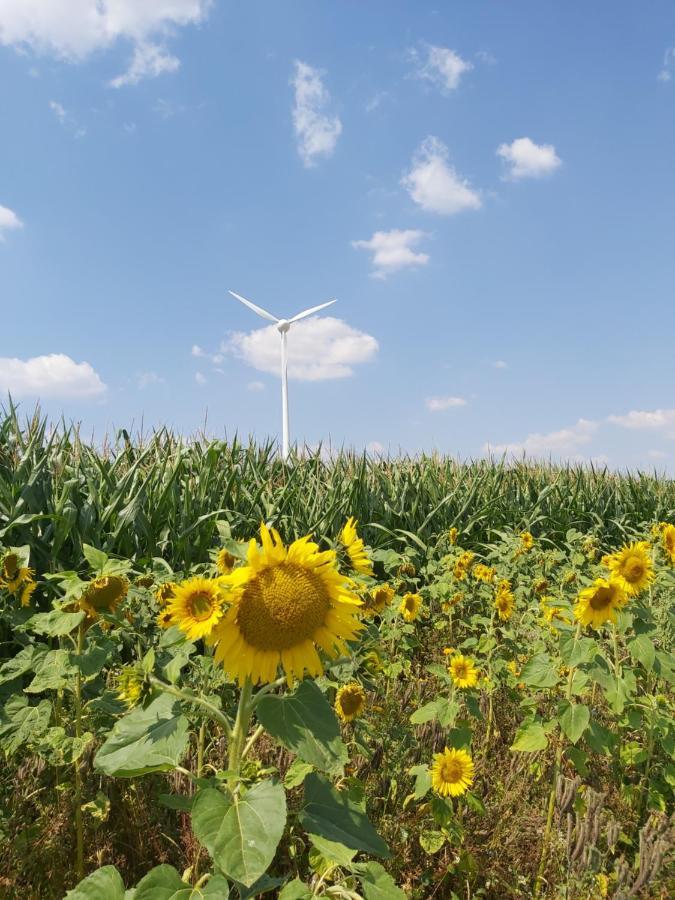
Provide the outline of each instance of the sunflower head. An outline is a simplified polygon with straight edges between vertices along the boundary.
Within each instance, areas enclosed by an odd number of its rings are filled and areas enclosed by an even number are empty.
[[[448,538],[450,545],[454,546],[457,542],[458,537],[459,533],[457,528],[453,526],[449,530],[448,534]]]
[[[372,650],[365,654],[362,660],[362,666],[367,673],[372,676],[378,675],[382,671],[383,665],[382,660],[378,652],[374,650]]]
[[[574,610],[574,615],[583,625],[598,628],[608,621],[616,623],[616,611],[622,608],[626,603],[628,598],[621,582],[612,576],[608,579],[598,577],[593,584],[579,593]]]
[[[365,617],[371,617],[382,614],[393,598],[395,593],[393,589],[387,584],[383,584],[373,589],[366,595],[362,612]]]
[[[360,574],[367,576],[373,576],[373,565],[366,552],[364,543],[362,539],[358,537],[357,530],[358,522],[351,516],[345,524],[340,532],[339,539],[346,551],[351,565],[354,570]]]
[[[223,547],[218,553],[216,559],[216,566],[221,575],[226,575],[230,573],[234,567],[236,562],[236,557]]]
[[[409,560],[400,564],[397,570],[398,576],[402,578],[413,578],[416,576],[417,572],[415,565]]]
[[[174,623],[174,617],[169,607],[162,609],[156,618],[156,623],[159,628],[164,629],[170,628]]]
[[[474,553],[470,551],[465,551],[459,556],[454,565],[453,571],[454,577],[458,580],[465,580],[467,577],[474,563]]]
[[[494,606],[498,613],[499,617],[503,621],[507,621],[513,614],[515,602],[514,595],[509,588],[500,586],[496,593],[495,597]]]
[[[31,604],[32,596],[38,586],[34,581],[30,580],[25,583],[21,590],[20,601],[21,607],[29,607]]]
[[[223,615],[226,598],[225,593],[218,580],[195,576],[175,586],[173,598],[169,603],[168,610],[171,614],[173,622],[185,633],[189,640],[197,640],[209,635]]]
[[[472,574],[475,580],[483,582],[488,584],[493,582],[495,577],[496,571],[495,569],[479,562],[472,570]]]
[[[422,603],[422,599],[419,594],[413,593],[406,593],[402,598],[399,610],[406,622],[413,622],[418,618]]]
[[[178,586],[175,582],[170,581],[159,585],[155,592],[155,597],[161,607],[167,604],[175,597],[175,591]]]
[[[2,576],[5,581],[11,581],[15,579],[18,573],[20,566],[20,561],[18,555],[12,551],[8,551],[4,556],[2,563]]]
[[[449,673],[455,686],[461,689],[473,687],[478,683],[479,670],[476,667],[472,659],[461,654],[454,654],[448,668]]]
[[[610,572],[621,584],[627,596],[636,596],[646,589],[654,579],[653,564],[650,552],[650,545],[645,540],[628,544],[615,553],[603,559],[603,563],[609,568]]]
[[[664,551],[670,563],[675,565],[675,525],[663,523],[664,526],[661,532],[661,543]]]
[[[129,585],[125,578],[115,575],[100,577],[90,582],[79,600],[80,607],[87,612],[89,619],[96,619],[105,613],[112,614],[127,595]]]
[[[335,707],[336,712],[343,722],[350,722],[354,719],[362,714],[366,704],[366,695],[362,686],[356,682],[352,682],[341,687],[336,694]]]
[[[145,674],[140,665],[132,665],[130,666],[125,666],[120,673],[117,680],[117,693],[120,700],[122,701],[130,708],[138,705],[146,692],[148,687]]]
[[[435,755],[431,773],[433,790],[443,797],[455,797],[464,794],[472,783],[474,778],[474,765],[470,754],[462,749],[458,750],[446,747],[443,752]]]
[[[533,584],[533,590],[535,594],[543,594],[547,591],[549,587],[549,581],[543,577],[535,580]]]
[[[135,584],[140,587],[147,588],[151,588],[154,583],[154,577],[149,574],[144,574],[139,576],[135,580]]]
[[[352,582],[338,571],[335,550],[321,551],[308,535],[286,547],[277,532],[262,525],[260,531],[262,547],[253,539],[249,545],[247,563],[217,580],[227,593],[230,606],[208,640],[216,646],[215,659],[242,685],[248,677],[255,683],[275,681],[279,664],[283,667],[289,684],[307,672],[314,677],[324,671],[317,648],[334,657],[339,653],[347,653],[346,641],[353,640],[364,625],[358,621],[357,612],[362,602],[350,589]]]
[[[533,535],[528,531],[524,531],[520,533],[520,547],[523,552],[529,552],[534,546],[535,541]]]

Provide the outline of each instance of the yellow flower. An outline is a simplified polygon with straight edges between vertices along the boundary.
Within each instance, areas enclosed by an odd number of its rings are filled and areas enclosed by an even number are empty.
[[[355,681],[341,687],[337,693],[335,703],[335,710],[342,721],[346,722],[350,722],[355,718],[361,715],[366,705],[366,694],[362,686]]]
[[[582,549],[587,558],[592,561],[596,558],[598,551],[598,538],[593,535],[589,535],[584,538],[582,545]]]
[[[465,657],[461,654],[455,654],[452,659],[448,671],[456,687],[461,689],[465,688],[474,687],[478,681],[479,672],[471,658]]]
[[[608,898],[609,883],[609,879],[607,875],[603,873],[598,873],[595,877],[597,887],[600,898]]]
[[[675,525],[665,523],[661,533],[661,538],[662,546],[670,563],[675,565]]]
[[[169,603],[174,597],[175,591],[177,587],[177,584],[173,582],[166,582],[158,587],[155,593],[155,597],[159,604],[163,606]]]
[[[540,608],[545,621],[551,626],[555,620],[569,624],[569,619],[564,608],[559,606],[555,605],[555,598],[548,596],[543,596],[540,601]]]
[[[639,541],[626,545],[615,553],[603,559],[603,563],[609,568],[611,573],[620,583],[626,593],[630,596],[636,596],[649,586],[654,577],[652,561],[648,541]]]
[[[443,752],[434,755],[434,761],[431,772],[433,790],[443,797],[450,796],[455,797],[465,793],[472,783],[474,778],[474,765],[470,755],[464,750],[450,749],[446,747]]]
[[[624,606],[628,599],[622,585],[617,579],[610,577],[610,579],[599,578],[589,587],[580,592],[574,610],[575,617],[585,626],[589,625],[596,629],[608,621],[616,623],[616,610]]]
[[[38,585],[32,580],[25,583],[21,592],[20,602],[22,607],[30,607],[32,596]]]
[[[395,592],[388,584],[382,584],[370,591],[366,596],[362,612],[365,617],[371,617],[376,615],[380,615],[389,604],[394,596]]]
[[[521,548],[523,552],[529,552],[533,548],[535,543],[533,535],[528,531],[523,531],[520,535],[521,544]]]
[[[465,551],[460,556],[455,563],[453,573],[457,580],[465,580],[474,562],[474,554],[470,551]]]
[[[499,617],[502,621],[507,621],[513,614],[515,603],[515,598],[509,587],[504,587],[501,583],[495,595],[494,605],[498,613]]]
[[[520,675],[520,671],[515,660],[510,660],[507,664],[506,668],[516,679]]]
[[[337,570],[335,550],[320,551],[318,545],[306,536],[285,547],[278,533],[262,525],[260,531],[262,548],[253,539],[249,544],[247,565],[236,568],[218,581],[228,592],[229,608],[210,636],[209,643],[216,645],[215,659],[242,685],[248,677],[255,683],[275,681],[279,664],[283,667],[289,684],[307,672],[314,677],[323,673],[318,647],[332,657],[347,652],[346,641],[354,639],[363,626],[356,616],[362,601],[349,589],[350,581]]]
[[[100,577],[91,581],[80,598],[79,603],[80,607],[86,611],[89,619],[96,619],[103,613],[113,613],[128,593],[128,582],[124,577],[113,575]]]
[[[496,570],[481,563],[478,563],[473,569],[472,573],[475,580],[484,582],[485,583],[492,583],[496,574]]]
[[[454,648],[446,647],[442,651],[445,656],[449,656],[454,654],[456,651]]]
[[[459,533],[457,528],[453,526],[450,529],[448,533],[448,538],[450,545],[455,545],[457,541]]]
[[[140,668],[136,666],[129,666],[122,669],[117,680],[117,692],[119,699],[125,703],[129,708],[136,706],[140,701],[145,691],[145,678],[144,674]]]
[[[225,575],[231,572],[236,562],[236,558],[227,549],[223,548],[218,553],[216,559],[216,566],[221,575]]]
[[[652,525],[650,529],[650,532],[653,538],[659,539],[661,537],[662,533],[665,528],[669,527],[669,523],[664,522],[660,522]]]
[[[364,542],[358,536],[356,528],[359,523],[351,516],[347,521],[340,533],[339,539],[345,547],[352,566],[356,572],[366,576],[372,576],[373,572],[373,566],[371,561],[366,554]]]
[[[183,582],[175,587],[173,597],[168,608],[176,625],[183,631],[190,640],[197,640],[209,635],[224,614],[225,594],[218,580],[196,576]]]
[[[160,612],[156,619],[156,622],[159,627],[163,629],[167,629],[174,624],[174,618],[170,608],[167,607]]]
[[[418,618],[422,603],[422,599],[419,594],[411,593],[406,593],[403,598],[399,607],[399,611],[403,616],[406,622],[413,622]]]
[[[3,562],[2,575],[0,578],[0,587],[4,587],[12,594],[17,595],[24,584],[34,581],[34,570],[30,568],[18,566],[18,556],[13,553],[8,553],[5,557]]]

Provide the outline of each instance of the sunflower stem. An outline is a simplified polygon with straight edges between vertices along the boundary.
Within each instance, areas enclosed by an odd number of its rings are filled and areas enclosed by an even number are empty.
[[[237,713],[231,736],[228,769],[239,776],[245,741],[253,708],[252,700],[253,686],[251,679],[247,677],[241,689]]]
[[[215,706],[200,695],[185,692],[180,689],[168,684],[155,676],[151,675],[149,680],[152,685],[173,696],[185,702],[194,704],[203,707],[208,713],[212,719],[222,726],[229,740],[231,740],[232,734],[232,727],[226,716]]]
[[[76,845],[76,876],[79,883],[84,877],[84,841],[82,807],[82,777],[80,767],[80,760],[76,759],[73,764],[75,785],[74,790]],[[81,738],[82,730],[81,672],[78,666],[75,687],[74,697],[75,707],[75,738]],[[77,655],[79,659],[82,655],[84,643],[84,622],[79,623],[77,635]]]

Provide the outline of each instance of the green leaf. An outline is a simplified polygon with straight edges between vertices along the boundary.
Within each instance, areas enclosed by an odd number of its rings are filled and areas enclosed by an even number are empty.
[[[586,752],[579,748],[575,747],[568,747],[565,751],[565,755],[571,760],[577,772],[584,778],[588,776],[589,770],[587,765],[588,755]]]
[[[289,766],[283,781],[284,786],[288,791],[301,785],[308,774],[314,770],[313,766],[297,758]]]
[[[28,620],[25,627],[36,633],[46,635],[53,637],[62,636],[71,633],[80,623],[85,618],[85,613],[82,611],[71,613],[55,609],[48,613],[40,613],[33,616]]]
[[[327,772],[341,775],[348,758],[347,749],[342,740],[336,715],[325,697],[314,681],[305,679],[293,693],[283,696],[269,695],[262,698],[255,709],[258,720],[272,737],[307,763]]]
[[[26,743],[32,743],[45,733],[48,727],[52,709],[51,703],[47,699],[43,700],[36,706],[29,706],[26,696],[16,695],[8,700],[0,714],[0,745],[9,755]]]
[[[559,681],[555,665],[547,654],[542,653],[534,656],[525,664],[519,677],[519,681],[524,683],[529,686],[543,689],[554,687]]]
[[[425,852],[429,854],[434,854],[443,847],[446,842],[446,838],[443,832],[434,830],[427,829],[422,831],[419,836],[419,841],[420,845]]]
[[[516,734],[515,739],[510,749],[515,751],[524,752],[535,752],[546,749],[548,745],[548,739],[545,731],[543,727],[540,723],[530,723],[521,725]]]
[[[592,718],[585,735],[585,740],[588,745],[594,752],[605,755],[611,755],[617,742],[617,738],[612,732],[605,728]]]
[[[406,900],[406,894],[397,885],[381,864],[373,861],[353,867],[360,882],[365,900]]]
[[[654,665],[656,654],[655,647],[653,643],[646,634],[641,634],[634,638],[628,645],[628,649],[632,657],[637,661],[642,664],[647,671],[651,671]]]
[[[312,900],[313,894],[311,890],[301,881],[297,877],[285,885],[279,894],[278,900]]]
[[[590,711],[587,706],[570,702],[565,700],[560,704],[559,711],[559,720],[561,728],[564,733],[573,744],[576,744],[588,726],[590,719]]]
[[[559,643],[561,656],[565,664],[570,668],[589,663],[592,661],[597,651],[597,643],[593,638],[583,637],[577,639],[574,632],[567,632],[560,635]]]
[[[319,835],[313,834],[308,834],[313,845],[320,854],[325,859],[346,868],[349,868],[357,851],[346,847],[344,844],[326,839]]]
[[[109,558],[106,553],[91,546],[83,543],[82,548],[85,558],[90,566],[94,571],[99,572],[103,569]]]
[[[37,693],[47,690],[60,690],[72,682],[75,669],[71,662],[71,654],[66,650],[58,649],[49,651],[39,657],[34,666],[35,676],[31,682],[24,690],[28,693]]]
[[[257,783],[242,796],[232,800],[219,791],[211,788],[200,791],[194,799],[192,813],[192,824],[195,835],[207,849],[218,866],[229,877],[249,887],[263,875],[272,862],[286,823],[286,805],[284,789],[280,784],[270,780]]]
[[[436,719],[442,727],[446,728],[452,726],[460,708],[458,703],[439,696],[437,699],[426,704],[411,715],[410,720],[411,724],[418,725]]]
[[[350,848],[383,857],[389,856],[389,849],[387,845],[377,833],[363,811],[353,803],[345,793],[338,793],[324,777],[316,773],[311,773],[305,778],[304,791],[305,803],[299,814],[300,821],[306,831],[343,844]]]
[[[65,900],[114,900],[124,900],[125,888],[121,877],[115,866],[107,865],[97,870],[83,880],[72,890],[67,892]]]
[[[229,897],[229,884],[221,875],[213,875],[204,887],[193,888],[182,880],[177,870],[172,865],[164,864],[156,867],[146,874],[138,884],[135,891],[134,900],[198,900],[203,897],[221,898],[225,900]]]
[[[185,751],[188,739],[188,721],[182,714],[180,705],[167,694],[161,694],[145,708],[139,706],[118,720],[94,759],[94,767],[105,774],[121,777],[131,777],[151,772],[166,771],[177,766]]]
[[[34,667],[47,652],[47,646],[40,644],[29,645],[23,649],[11,659],[4,663],[0,669],[0,685],[8,682],[34,669]]]
[[[431,787],[432,781],[431,773],[427,764],[421,764],[410,768],[410,774],[415,776],[415,781],[414,798],[418,800],[422,799],[427,794]]]

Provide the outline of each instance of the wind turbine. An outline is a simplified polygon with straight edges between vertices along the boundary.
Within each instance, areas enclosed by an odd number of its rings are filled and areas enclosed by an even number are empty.
[[[281,384],[282,406],[282,457],[286,462],[289,452],[289,423],[288,400],[287,355],[287,335],[291,325],[337,302],[335,299],[329,301],[301,312],[289,319],[280,319],[230,289],[230,294],[258,315],[276,324],[278,330],[281,336]]]

